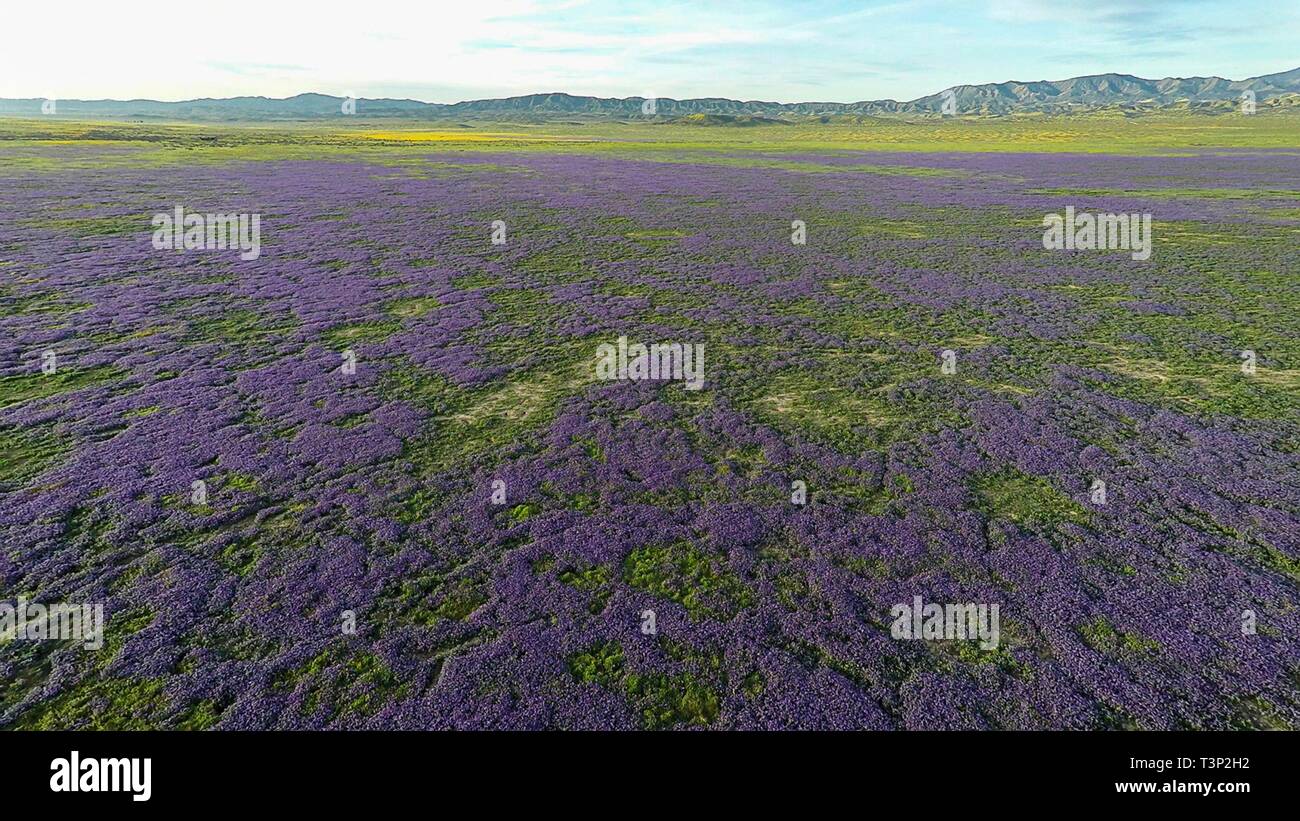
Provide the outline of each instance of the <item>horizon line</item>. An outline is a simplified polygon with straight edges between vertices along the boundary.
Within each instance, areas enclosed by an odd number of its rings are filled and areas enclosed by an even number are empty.
[[[1235,80],[1217,75],[1168,76],[1156,79],[1115,71],[1076,75],[1056,80],[1019,80],[1013,79],[981,83],[960,83],[947,86],[935,92],[906,100],[890,97],[849,101],[827,100],[803,100],[787,102],[754,98],[746,99],[719,96],[705,97],[678,97],[664,96],[648,97],[636,95],[622,97],[575,93],[563,91],[542,91],[500,96],[471,98],[450,102],[438,102],[410,97],[374,97],[339,95],[315,91],[305,91],[283,97],[276,97],[259,94],[243,94],[224,97],[205,96],[171,100],[146,97],[53,98],[49,97],[5,97],[0,99],[10,101],[46,100],[93,103],[113,102],[118,103],[144,102],[172,104],[210,100],[215,102],[245,99],[258,99],[281,102],[305,96],[318,96],[341,100],[354,99],[359,100],[410,102],[431,106],[449,107],[466,103],[507,100],[526,97],[562,95],[571,97],[621,101],[668,100],[676,102],[707,100],[728,100],[744,103],[763,103],[788,106],[827,103],[841,105],[890,102],[901,103],[915,102],[949,90],[1011,84],[1057,83],[1072,80],[1109,76],[1127,77],[1154,82],[1169,80],[1220,79],[1232,83],[1246,82],[1299,70],[1297,67]]]

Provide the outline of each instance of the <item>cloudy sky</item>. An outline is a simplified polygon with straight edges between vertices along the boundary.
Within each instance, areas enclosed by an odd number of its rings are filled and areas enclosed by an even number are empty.
[[[9,3],[1,15],[0,97],[183,99],[243,95],[287,96],[308,90],[340,95],[406,97],[436,102],[554,91],[604,96],[725,97],[782,101],[912,99],[961,83],[1051,79],[1111,71],[1154,77],[1213,74],[1238,79],[1300,67],[1300,3],[1290,0],[1097,0],[834,1],[584,0],[367,0],[355,3],[224,0],[201,4],[163,4],[134,0]]]

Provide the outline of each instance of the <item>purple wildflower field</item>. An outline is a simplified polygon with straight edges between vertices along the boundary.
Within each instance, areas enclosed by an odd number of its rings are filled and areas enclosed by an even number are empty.
[[[450,151],[427,147],[200,162],[153,161],[145,151],[90,143],[0,148],[0,586],[0,600],[104,603],[103,649],[91,653],[70,642],[0,642],[0,726],[15,728],[920,729],[1241,729],[1300,727],[1300,241],[1300,153],[1284,150],[1199,150],[1167,155],[789,150],[660,153],[570,147]],[[259,213],[262,249],[255,260],[230,250],[157,250],[151,218],[180,206],[198,213]],[[1152,255],[1045,248],[1043,219],[1065,210],[1152,215]],[[704,381],[598,379],[598,347],[618,341],[694,344]],[[916,601],[998,606],[996,641],[898,636],[895,607]]]

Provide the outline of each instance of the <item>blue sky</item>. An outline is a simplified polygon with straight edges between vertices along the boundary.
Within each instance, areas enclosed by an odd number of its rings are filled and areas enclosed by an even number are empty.
[[[717,96],[778,101],[912,99],[961,83],[1051,79],[1111,71],[1154,77],[1212,74],[1238,79],[1300,67],[1300,4],[1291,0],[1085,0],[1018,0],[818,2],[726,1],[485,0],[475,3],[397,0],[342,4],[224,0],[204,7],[194,18],[139,0],[23,4],[5,10],[6,46],[0,53],[0,97],[179,99],[247,94],[283,97],[308,90],[341,95],[409,97],[436,102],[552,91],[605,96]]]

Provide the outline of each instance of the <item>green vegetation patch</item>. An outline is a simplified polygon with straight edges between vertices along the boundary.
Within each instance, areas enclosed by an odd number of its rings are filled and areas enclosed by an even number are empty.
[[[439,307],[439,301],[433,297],[409,297],[392,300],[385,306],[385,310],[393,316],[402,319],[421,318]]]
[[[644,728],[651,730],[662,729],[684,724],[702,726],[709,725],[717,719],[721,710],[719,693],[691,672],[676,674],[652,673],[642,674],[625,672],[624,651],[616,641],[601,642],[571,656],[568,661],[569,670],[578,682],[595,684],[610,690],[621,689],[640,713]],[[761,674],[757,680],[746,679],[746,691],[762,692]]]
[[[589,648],[570,657],[568,664],[571,672],[578,681],[584,683],[594,683],[609,689],[614,689],[622,678],[624,662],[624,652],[616,641],[598,643]]]
[[[272,690],[297,693],[300,714],[307,716],[323,710],[327,716],[336,718],[353,715],[368,716],[403,696],[407,688],[375,653],[357,652],[336,648],[323,651],[301,666],[281,673],[272,682]]]
[[[1094,650],[1110,656],[1125,656],[1133,658],[1154,655],[1160,648],[1159,642],[1138,635],[1118,630],[1103,616],[1099,616],[1077,627],[1079,633],[1085,643]]]
[[[127,371],[115,366],[103,365],[84,368],[60,365],[55,373],[47,374],[39,371],[0,377],[0,409],[33,400],[57,396],[120,380],[127,376]]]
[[[150,215],[116,215],[57,219],[44,221],[40,224],[46,228],[81,238],[96,236],[120,236],[153,232]]]
[[[753,592],[733,574],[723,568],[717,557],[711,556],[689,542],[682,541],[664,545],[651,545],[633,551],[624,562],[623,579],[632,587],[679,603],[696,619],[728,620],[755,601]]]
[[[626,692],[640,707],[644,727],[649,730],[663,729],[681,724],[707,726],[716,720],[721,712],[719,694],[692,674],[669,675],[655,674],[629,674],[626,683]]]
[[[381,376],[381,392],[386,398],[408,401],[431,414],[424,431],[405,443],[403,457],[420,477],[439,475],[475,458],[495,462],[504,450],[533,440],[532,433],[552,421],[563,399],[577,392],[592,379],[589,362],[585,361],[557,369],[541,366],[473,388],[459,387],[446,378],[413,365],[398,365]],[[435,493],[418,491],[402,502],[398,516],[404,521],[418,521],[438,502]],[[532,503],[510,509],[511,522],[521,522],[541,511],[539,506]]]
[[[15,727],[22,730],[67,730],[132,731],[161,729],[171,705],[164,689],[165,681],[160,678],[142,679],[90,677],[72,690],[39,705],[21,716]]]
[[[437,571],[427,571],[415,576],[404,579],[381,594],[376,613],[378,620],[391,618],[403,623],[427,627],[434,627],[445,621],[464,621],[490,599],[487,579],[466,577],[450,581]]]
[[[558,578],[562,583],[593,594],[589,610],[593,614],[600,613],[604,608],[611,594],[611,583],[613,575],[608,565],[579,565],[566,567],[558,573]]]
[[[48,427],[34,428],[0,428],[0,492],[17,490],[57,462],[72,448],[73,442],[66,437],[56,436]]]
[[[344,349],[355,344],[383,342],[402,328],[401,321],[394,319],[378,320],[336,327],[322,333],[322,339],[331,349]]]
[[[90,303],[65,301],[60,294],[53,292],[43,292],[21,296],[14,296],[9,289],[0,288],[0,316],[47,315],[57,316],[80,312],[91,307]]]
[[[1043,528],[1069,523],[1085,526],[1090,525],[1090,514],[1083,506],[1059,491],[1046,479],[1027,475],[1009,468],[1000,471],[975,477],[971,484],[981,511],[990,518],[1004,520],[1029,528]]]

